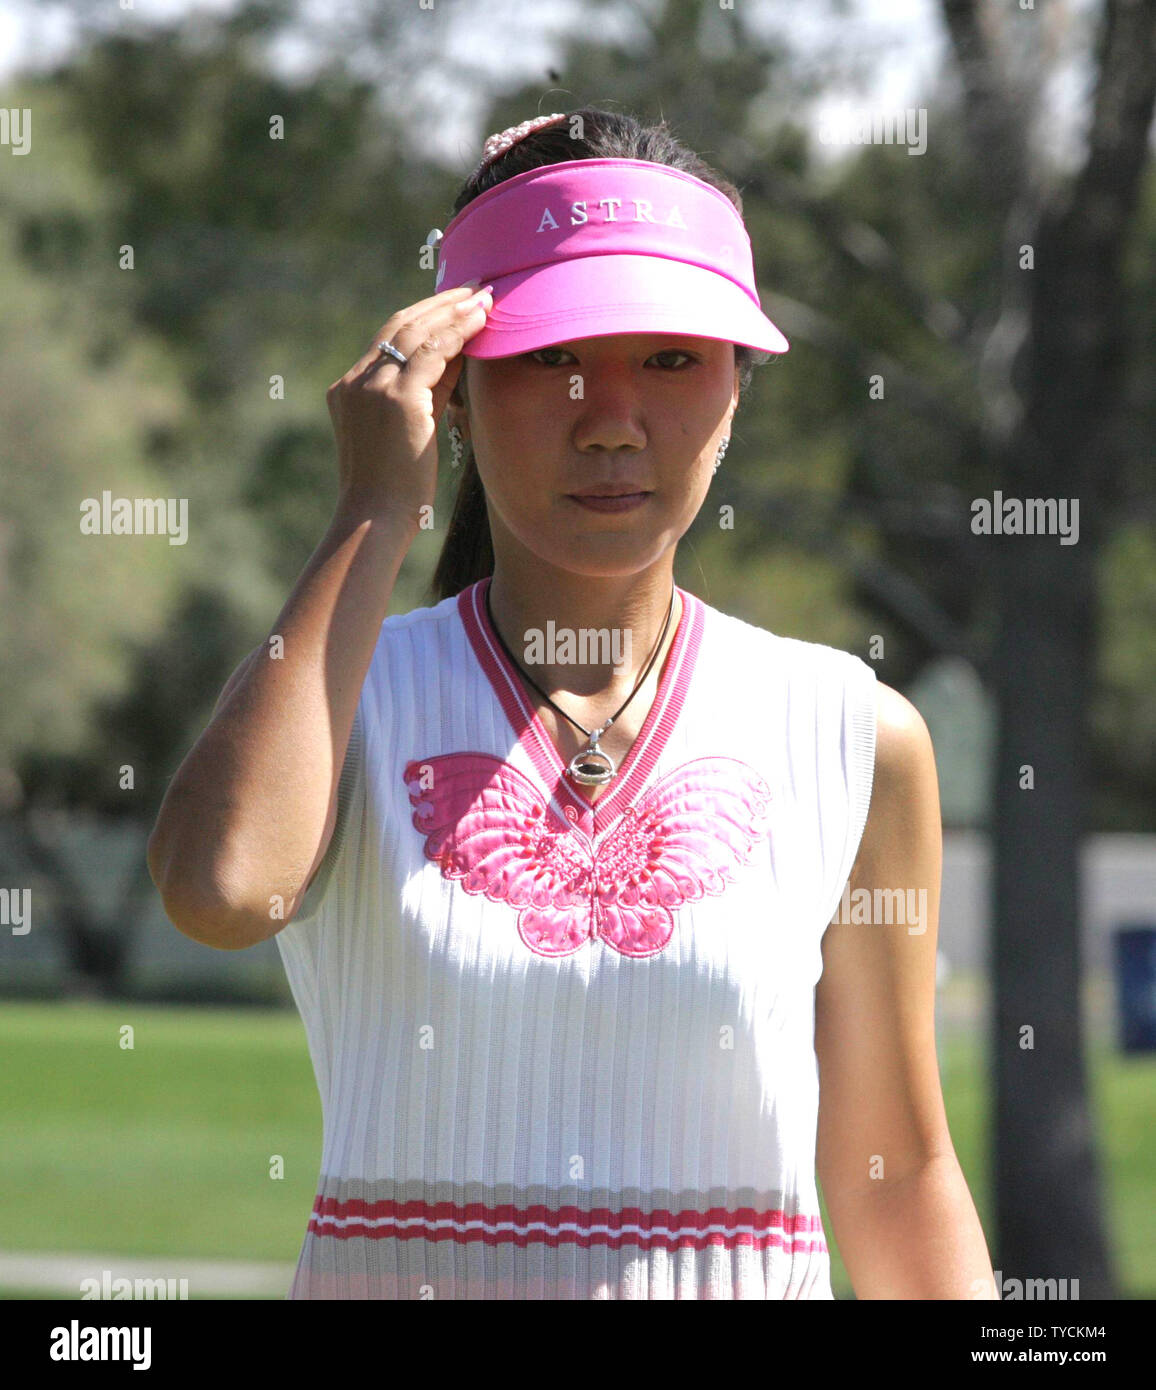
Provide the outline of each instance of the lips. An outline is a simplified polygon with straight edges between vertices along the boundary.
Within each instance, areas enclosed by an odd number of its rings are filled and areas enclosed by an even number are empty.
[[[636,484],[623,484],[621,485],[607,485],[603,487],[596,487],[569,494],[574,497],[593,498],[610,498],[637,495],[650,491]]]

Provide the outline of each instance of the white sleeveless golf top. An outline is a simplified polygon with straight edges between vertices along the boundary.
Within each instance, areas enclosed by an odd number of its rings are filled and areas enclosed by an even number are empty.
[[[275,938],[306,1032],[323,1108],[324,1138],[316,1197],[289,1297],[383,1299],[832,1298],[814,1168],[819,1078],[814,1046],[814,990],[822,968],[821,941],[851,871],[866,820],[875,762],[875,672],[855,655],[777,635],[715,610],[681,588],[682,614],[651,709],[610,790],[592,804],[576,789],[487,620],[484,579],[442,603],[385,620],[362,691],[341,781],[337,829],[299,913]]]

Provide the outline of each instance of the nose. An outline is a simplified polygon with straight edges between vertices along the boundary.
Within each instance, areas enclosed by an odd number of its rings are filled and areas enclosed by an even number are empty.
[[[646,447],[647,434],[640,416],[639,394],[633,386],[629,369],[623,366],[602,365],[596,368],[587,367],[580,374],[582,407],[575,429],[575,446],[582,450],[601,449],[611,452],[626,449],[640,450]]]

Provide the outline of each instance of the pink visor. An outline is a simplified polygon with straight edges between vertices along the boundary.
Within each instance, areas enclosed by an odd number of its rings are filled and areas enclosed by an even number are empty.
[[[751,243],[738,211],[723,193],[695,177],[663,165],[632,159],[593,159],[561,162],[522,173],[482,193],[452,219],[439,244],[437,292],[471,281],[493,286],[493,306],[483,327],[463,347],[465,357],[500,358],[576,339],[624,333],[666,333],[724,340],[775,353],[788,351],[788,340],[762,312],[755,284]]]

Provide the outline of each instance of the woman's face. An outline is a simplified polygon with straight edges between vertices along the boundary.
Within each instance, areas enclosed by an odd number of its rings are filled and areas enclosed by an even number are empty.
[[[710,485],[719,442],[728,434],[740,391],[731,342],[664,333],[644,333],[573,340],[510,358],[464,360],[468,414],[454,413],[472,443],[479,474],[485,488],[496,557],[519,547],[551,565],[592,576],[627,575],[652,565],[681,538],[698,513]],[[617,489],[627,484],[646,495],[641,504],[626,511],[598,512],[579,504],[571,494],[603,486]]]

